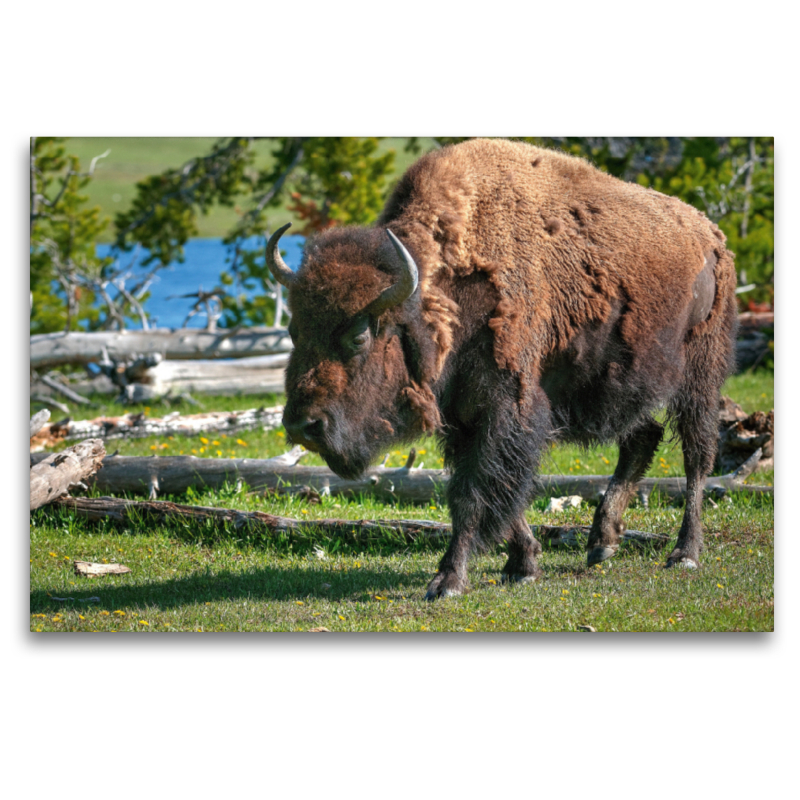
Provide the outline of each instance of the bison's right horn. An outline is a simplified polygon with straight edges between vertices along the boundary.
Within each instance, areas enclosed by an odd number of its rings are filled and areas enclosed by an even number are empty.
[[[268,242],[266,248],[266,263],[275,279],[281,284],[288,287],[295,281],[296,277],[294,273],[285,263],[281,257],[278,247],[278,242],[283,233],[292,225],[288,223],[273,233]]]
[[[400,274],[397,280],[391,286],[386,289],[367,307],[366,312],[375,316],[392,307],[400,304],[409,298],[415,291],[418,285],[418,269],[411,255],[400,241],[388,228],[387,233],[399,258],[399,268]]]

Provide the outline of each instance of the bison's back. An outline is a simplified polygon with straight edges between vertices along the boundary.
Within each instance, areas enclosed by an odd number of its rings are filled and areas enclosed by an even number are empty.
[[[724,235],[700,212],[678,200],[607,175],[580,158],[514,141],[477,139],[430,153],[410,168],[391,197],[379,224],[389,225],[409,242],[420,262],[423,290],[435,294],[438,284],[478,271],[485,272],[501,298],[490,324],[494,334],[496,360],[499,366],[536,377],[548,355],[566,350],[586,326],[602,324],[621,311],[618,328],[632,354],[644,355],[663,338],[664,325],[678,326],[687,319],[694,282],[709,257],[716,259],[717,296],[708,320],[700,325],[711,329],[721,324],[722,307],[732,297],[735,280],[731,255],[726,252]]]

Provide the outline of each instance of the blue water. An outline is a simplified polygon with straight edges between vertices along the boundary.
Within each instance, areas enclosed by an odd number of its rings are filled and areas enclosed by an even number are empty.
[[[195,302],[195,298],[167,299],[171,296],[193,293],[201,288],[207,291],[220,285],[220,274],[229,268],[232,256],[228,247],[222,244],[221,239],[192,239],[184,246],[185,260],[182,264],[173,264],[157,273],[150,288],[150,296],[144,307],[153,326],[175,328],[180,326]],[[303,236],[283,236],[279,242],[286,264],[295,271],[298,267],[302,256]],[[148,254],[142,250],[137,255],[133,269],[134,277],[126,282],[126,287],[130,289],[135,285],[139,274],[144,275],[149,270],[140,266]],[[188,327],[206,327],[206,313],[200,312],[189,320]],[[115,255],[110,244],[96,246],[97,256]],[[127,253],[119,255],[119,264],[128,269],[134,254]],[[248,248],[264,248],[264,239],[252,239],[245,243]],[[245,293],[251,296],[257,295],[261,288]],[[141,325],[131,324],[134,328]]]

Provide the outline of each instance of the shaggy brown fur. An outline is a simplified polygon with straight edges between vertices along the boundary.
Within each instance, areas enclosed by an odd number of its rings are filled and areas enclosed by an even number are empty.
[[[295,440],[320,451],[339,474],[356,475],[391,442],[438,430],[453,477],[448,491],[455,535],[427,594],[432,597],[461,592],[466,587],[466,559],[476,544],[501,539],[509,541],[510,558],[503,575],[512,580],[534,579],[540,547],[521,523],[541,450],[548,437],[559,436],[588,444],[598,440],[620,441],[620,464],[595,518],[590,539],[590,564],[613,555],[624,527],[621,517],[636,481],[647,469],[663,432],[650,413],[667,406],[683,443],[689,485],[686,516],[670,562],[697,566],[701,542],[699,514],[702,481],[713,463],[718,391],[732,364],[735,318],[733,258],[720,231],[696,210],[672,198],[614,179],[575,157],[507,141],[474,140],[423,156],[401,179],[374,229],[331,230],[310,242],[289,298],[295,347],[288,370],[285,424]],[[389,228],[406,245],[419,269],[419,289],[405,302],[372,319],[364,310],[393,281],[398,262],[384,229]]]
[[[589,323],[607,321],[613,298],[625,301],[626,310],[621,321],[622,337],[640,359],[649,357],[638,345],[653,330],[653,319],[686,317],[692,286],[710,252],[724,262],[716,276],[719,287],[715,307],[705,326],[713,328],[736,281],[722,233],[695,209],[663,194],[615,179],[578,158],[509,141],[479,139],[431,153],[410,168],[394,192],[377,224],[391,228],[418,256],[422,298],[439,298],[442,278],[463,277],[478,269],[488,273],[501,298],[490,324],[495,340],[495,359],[500,367],[524,374],[534,382],[546,357],[567,348],[575,335]],[[423,312],[439,338],[442,363],[452,345],[452,327],[457,318],[431,307]]]

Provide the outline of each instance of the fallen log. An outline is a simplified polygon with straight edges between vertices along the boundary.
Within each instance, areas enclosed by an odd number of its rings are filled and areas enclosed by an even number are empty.
[[[125,387],[126,398],[130,402],[136,402],[146,395],[148,399],[172,393],[190,392],[220,395],[284,393],[284,374],[288,359],[288,352],[274,355],[240,358],[234,361],[162,361],[154,366],[144,370],[135,383]]]
[[[198,436],[205,433],[214,434],[232,434],[255,429],[272,430],[281,426],[283,406],[224,412],[207,412],[182,416],[178,411],[159,418],[151,418],[140,412],[111,417],[103,416],[89,420],[77,421],[66,419],[43,425],[37,434],[31,436],[30,451],[37,452],[66,440],[92,438],[112,439],[117,438],[140,438],[150,436]],[[30,421],[45,413],[49,416],[49,412],[42,411]]]
[[[358,480],[344,480],[325,467],[301,466],[296,463],[303,454],[302,448],[296,448],[290,453],[276,459],[236,459],[200,458],[193,456],[110,457],[105,459],[103,469],[91,483],[101,491],[114,494],[126,492],[149,494],[155,480],[161,494],[180,494],[189,489],[219,489],[226,483],[244,482],[253,490],[275,490],[281,488],[307,486],[322,494],[373,497],[383,502],[429,503],[445,491],[449,473],[440,469],[414,469],[411,455],[405,466],[398,468],[375,467]],[[606,490],[611,475],[566,476],[562,475],[540,475],[536,496],[580,495],[583,499],[595,501]],[[743,483],[755,468],[761,455],[758,450],[740,469],[726,475],[708,477],[705,491],[717,499],[732,491],[773,494],[773,486],[751,486]],[[683,498],[686,487],[686,478],[644,478],[636,487],[644,502],[654,490],[671,499]],[[41,454],[32,454],[31,458],[34,462]]]
[[[106,453],[102,441],[98,439],[91,439],[73,446],[57,454],[48,454],[30,469],[30,511],[51,502],[66,494],[73,488],[82,486],[101,466]]]
[[[161,361],[155,365],[140,372],[136,381],[121,386],[102,373],[89,380],[82,380],[73,384],[73,389],[87,394],[115,394],[122,403],[147,403],[166,398],[170,399],[191,392],[229,396],[234,395],[250,395],[279,394],[284,392],[284,374],[289,355],[283,354],[240,359],[233,361],[189,361],[185,360]]]
[[[403,536],[404,540],[413,541],[421,537],[432,539],[448,539],[451,532],[451,525],[427,520],[349,520],[339,519],[301,520],[273,515],[258,511],[248,512],[231,509],[185,505],[162,501],[136,501],[111,497],[89,498],[67,497],[58,501],[59,506],[71,509],[80,516],[93,521],[108,520],[129,525],[160,524],[171,522],[208,526],[220,531],[231,524],[235,530],[247,529],[269,535],[284,534],[309,534],[321,531],[330,536],[352,537],[390,531]],[[577,547],[588,537],[589,526],[562,526],[537,525],[530,528],[537,538],[555,547]],[[666,544],[670,538],[665,535],[629,530],[624,533],[624,540],[641,544]]]
[[[286,328],[219,329],[213,332],[201,329],[184,328],[175,330],[163,329],[38,334],[30,337],[30,366],[35,369],[48,368],[68,364],[86,364],[101,361],[105,351],[108,356],[122,359],[140,355],[158,354],[167,359],[212,359],[267,355],[289,352],[292,347]]]

